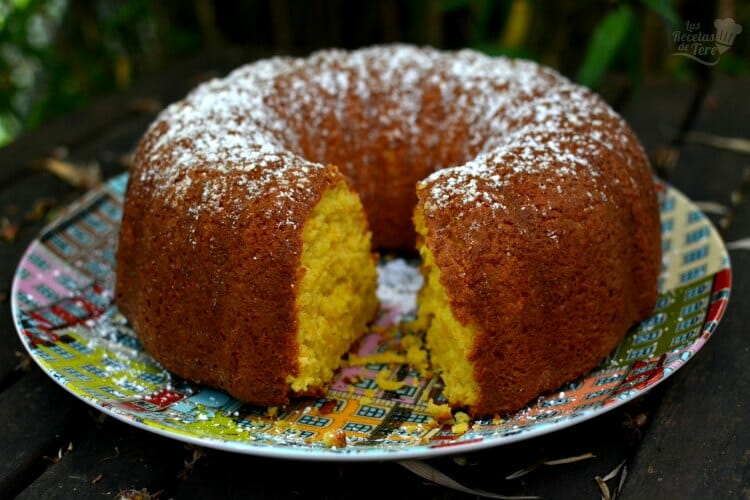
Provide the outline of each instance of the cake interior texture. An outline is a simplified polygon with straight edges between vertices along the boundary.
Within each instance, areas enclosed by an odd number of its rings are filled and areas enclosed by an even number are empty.
[[[367,325],[375,315],[378,304],[375,292],[377,278],[375,262],[370,250],[371,236],[359,197],[345,183],[341,182],[324,193],[321,199],[314,207],[305,225],[302,236],[301,277],[297,296],[298,324],[297,340],[299,348],[298,361],[298,373],[286,376],[293,392],[304,393],[327,384],[341,364],[342,357],[350,347],[367,329]]]
[[[440,270],[431,251],[425,243],[427,229],[424,224],[423,212],[416,209],[414,219],[415,227],[418,235],[417,244],[421,260],[421,269],[424,279],[424,283],[418,295],[418,315],[415,325],[418,329],[426,331],[425,338],[433,369],[441,374],[445,386],[444,396],[455,405],[471,407],[476,403],[479,388],[474,378],[473,367],[470,359],[474,346],[476,334],[475,328],[469,324],[463,324],[454,316],[446,291],[441,282]]]

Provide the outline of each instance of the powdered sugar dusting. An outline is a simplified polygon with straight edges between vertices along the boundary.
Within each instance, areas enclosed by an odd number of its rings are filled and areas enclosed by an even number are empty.
[[[387,311],[396,308],[403,314],[414,314],[417,306],[417,294],[423,284],[423,277],[417,263],[407,261],[401,258],[397,258],[386,262],[381,262],[378,266],[378,277],[377,296],[381,303],[381,308]]]
[[[495,210],[506,209],[501,193],[517,175],[542,174],[546,187],[561,189],[556,179],[584,174],[592,178],[599,175],[596,163],[591,161],[603,148],[631,162],[626,150],[634,145],[624,123],[601,99],[549,69],[527,61],[491,57],[469,50],[451,53],[394,44],[348,52],[333,50],[319,52],[306,59],[272,58],[241,67],[224,79],[210,81],[196,88],[187,98],[163,111],[142,142],[139,157],[144,167],[137,171],[141,181],[150,182],[168,203],[183,203],[194,182],[203,182],[200,199],[191,199],[190,213],[198,218],[204,210],[221,211],[226,190],[241,187],[249,200],[261,196],[274,198],[269,216],[283,215],[293,225],[291,214],[285,214],[286,201],[302,195],[310,186],[309,176],[325,166],[308,158],[303,149],[319,160],[326,158],[325,141],[308,142],[313,133],[325,138],[330,127],[347,128],[352,97],[363,106],[368,134],[382,133],[395,144],[407,144],[416,136],[432,147],[465,133],[465,156],[475,158],[462,165],[434,165],[438,170],[419,185],[428,190],[425,206],[428,210],[458,202],[468,206],[483,205]],[[446,117],[439,123],[431,123],[423,107],[426,89],[437,89]],[[367,104],[377,93],[380,105],[372,110]],[[205,171],[215,171],[226,175],[205,177]],[[603,190],[593,196],[605,197]]]
[[[425,209],[431,210],[458,203],[468,206],[486,205],[494,209],[506,208],[499,198],[503,187],[513,184],[517,175],[540,175],[540,189],[554,188],[561,195],[560,177],[585,175],[593,179],[602,175],[596,162],[591,161],[603,148],[620,157],[628,166],[632,166],[627,150],[634,145],[622,119],[598,97],[586,89],[573,84],[553,71],[531,63],[474,56],[484,64],[480,73],[496,74],[493,83],[502,82],[503,89],[499,96],[491,91],[489,83],[473,98],[482,102],[480,108],[494,112],[474,118],[472,135],[486,139],[479,149],[480,154],[462,166],[437,171],[420,183],[420,188],[428,190],[425,200]],[[515,65],[516,70],[503,81],[502,76],[509,65]],[[606,189],[599,189],[595,194],[599,199],[607,201]]]

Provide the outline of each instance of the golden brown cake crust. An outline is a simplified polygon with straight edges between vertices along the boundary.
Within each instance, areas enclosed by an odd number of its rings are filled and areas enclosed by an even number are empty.
[[[248,200],[245,183],[251,181],[256,171],[245,173],[220,173],[207,166],[206,170],[198,170],[183,198],[185,206],[168,204],[152,196],[148,183],[129,182],[117,256],[116,300],[119,308],[129,319],[146,349],[170,371],[186,379],[223,388],[242,400],[267,405],[281,405],[288,401],[287,375],[297,373],[295,286],[299,281],[299,264],[302,248],[301,229],[310,211],[325,190],[342,179],[333,167],[311,170],[305,189],[296,189],[288,201],[287,219],[261,216],[274,200],[263,192]],[[222,193],[222,210],[192,213],[184,208],[203,196],[205,184],[218,175],[234,177],[227,184],[231,187]],[[143,147],[138,151],[131,177],[137,179],[143,168],[159,168],[142,160]]]
[[[609,117],[608,126],[619,128],[630,140],[609,144],[593,140],[582,133],[589,125],[581,124],[582,131],[571,130],[570,113],[562,113],[557,127],[545,124],[533,139],[545,147],[538,149],[530,142],[508,147],[494,159],[482,164],[474,175],[464,172],[439,172],[420,185],[420,209],[424,210],[428,245],[441,272],[441,279],[455,316],[461,323],[474,325],[478,331],[471,358],[480,393],[471,413],[482,415],[516,410],[544,391],[551,390],[592,370],[621,342],[628,328],[652,312],[657,296],[656,282],[660,267],[660,232],[656,194],[648,164],[635,138],[618,117]],[[571,155],[567,162],[547,155],[547,147]],[[504,183],[492,185],[486,167]],[[477,182],[473,190],[466,189],[472,178]],[[580,168],[570,168],[578,160]]]
[[[362,198],[377,248],[411,249],[415,240],[411,217],[418,195],[428,231],[427,244],[433,253],[456,318],[479,329],[472,358],[481,392],[475,414],[516,409],[540,393],[592,369],[620,341],[629,325],[649,314],[655,302],[660,253],[658,213],[651,174],[641,147],[628,127],[601,99],[549,69],[526,61],[488,57],[472,51],[447,52],[396,45],[351,51],[322,51],[306,59],[274,58],[240,68],[224,79],[208,82],[160,114],[139,145],[129,182],[118,251],[116,301],[154,357],[181,377],[221,387],[245,401],[269,405],[287,401],[286,375],[296,370],[294,301],[304,222],[323,192],[345,176]]]

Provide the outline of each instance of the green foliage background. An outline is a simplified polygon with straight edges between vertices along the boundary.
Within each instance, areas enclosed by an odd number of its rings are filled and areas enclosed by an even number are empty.
[[[303,54],[319,48],[336,46],[348,48],[393,41],[426,44],[447,49],[473,47],[490,54],[505,54],[538,60],[595,89],[613,74],[636,86],[646,74],[675,78],[706,78],[713,72],[741,73],[750,71],[750,10],[746,4],[726,0],[716,1],[625,0],[604,2],[591,0],[547,2],[527,0],[278,0],[274,1],[168,0],[0,0],[0,146],[42,123],[86,103],[93,96],[130,85],[137,78],[173,60],[203,49],[242,45],[264,52]],[[747,30],[738,36],[732,50],[722,56],[719,65],[710,69],[685,58],[673,56],[672,32],[683,25],[684,20],[701,23],[701,32],[713,32],[713,19],[731,16]]]

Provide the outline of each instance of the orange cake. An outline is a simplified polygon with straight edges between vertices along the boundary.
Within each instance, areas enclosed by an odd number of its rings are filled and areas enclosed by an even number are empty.
[[[660,259],[659,217],[652,175],[641,147],[626,123],[597,96],[551,70],[527,61],[490,57],[468,50],[453,53],[394,44],[347,52],[328,49],[304,59],[274,58],[243,66],[223,79],[207,82],[162,112],[139,143],[129,181],[117,255],[116,301],[153,357],[178,376],[224,389],[244,401],[276,406],[299,394],[321,394],[353,342],[365,332],[377,309],[375,260],[371,249],[399,250],[419,248],[425,284],[419,295],[418,325],[424,328],[433,369],[442,375],[448,402],[479,415],[515,410],[537,396],[591,370],[621,341],[629,326],[648,315],[654,306]]]

